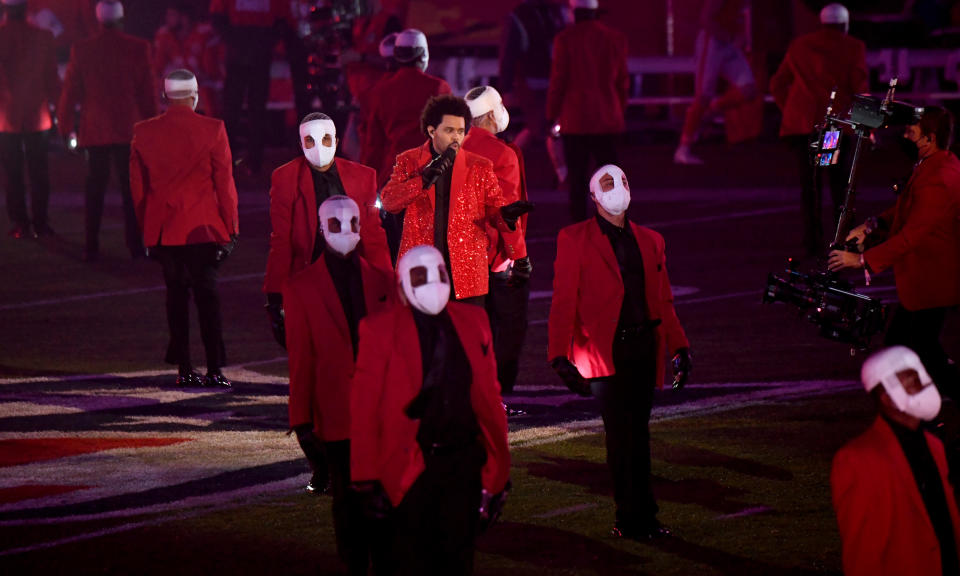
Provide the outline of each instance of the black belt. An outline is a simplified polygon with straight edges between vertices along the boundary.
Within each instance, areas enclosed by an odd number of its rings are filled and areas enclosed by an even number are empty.
[[[616,340],[624,341],[637,339],[651,335],[654,329],[663,322],[659,319],[647,321],[640,325],[625,327],[618,327],[615,334]]]

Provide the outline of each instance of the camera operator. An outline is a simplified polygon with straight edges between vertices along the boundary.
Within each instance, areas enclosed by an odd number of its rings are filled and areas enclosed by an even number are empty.
[[[944,394],[956,399],[960,380],[955,367],[950,365],[939,338],[947,310],[960,304],[960,160],[949,150],[953,129],[953,117],[941,107],[927,107],[918,122],[907,127],[903,136],[918,149],[918,161],[904,189],[899,195],[894,206],[852,230],[845,239],[855,242],[862,249],[867,238],[879,237],[883,241],[861,253],[838,250],[830,252],[828,267],[832,272],[848,268],[865,270],[865,276],[893,268],[900,304],[894,313],[885,338],[885,345],[905,345],[916,351]]]

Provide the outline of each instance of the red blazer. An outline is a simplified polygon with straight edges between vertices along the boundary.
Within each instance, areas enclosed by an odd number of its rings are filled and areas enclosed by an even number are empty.
[[[99,28],[95,13],[96,0],[28,0],[28,18],[34,18],[44,11],[52,13],[62,26],[63,31],[55,37],[55,42],[58,50],[62,49],[64,55],[76,41],[89,37],[96,33]]]
[[[135,208],[146,246],[167,245],[180,245],[211,242],[223,243],[229,241],[229,235],[238,233],[237,194],[233,179],[231,155],[223,122],[196,114],[186,106],[171,106],[164,114],[135,124],[130,156],[130,185]]]
[[[627,40],[624,34],[598,21],[578,22],[563,30],[554,38],[553,61],[547,98],[547,119],[560,121],[561,132],[572,134],[620,133],[624,131],[629,83],[627,68]]]
[[[548,359],[567,357],[576,365],[582,376],[589,378],[609,376],[615,373],[612,354],[614,338],[624,294],[623,283],[612,246],[595,219],[591,219],[561,229],[558,239],[552,302],[548,327]],[[630,222],[644,264],[646,301],[650,319],[663,321],[656,330],[656,339],[659,350],[657,365],[657,384],[662,387],[664,371],[664,352],[668,349],[672,353],[681,348],[689,347],[689,342],[674,310],[672,291],[665,263],[665,244],[662,236],[657,232]]]
[[[843,546],[843,568],[845,576],[937,576],[942,573],[939,544],[908,462],[890,426],[880,416],[868,430],[842,447],[834,457],[831,475],[832,496]],[[947,476],[948,472],[943,444],[930,433],[924,434],[939,471],[953,526],[954,536],[960,550],[960,520],[953,490]]]
[[[289,421],[291,429],[306,423],[313,423],[316,436],[324,441],[336,441],[350,438],[350,382],[355,370],[353,348],[345,314],[324,258],[320,258],[309,267],[294,276],[284,288],[284,303],[290,378]],[[364,298],[367,315],[379,313],[396,299],[397,285],[394,272],[375,268],[359,256]]]
[[[499,207],[505,204],[490,160],[462,149],[456,156],[452,173],[448,231],[448,244],[456,299],[484,295],[488,292],[487,237],[485,226],[488,220],[499,229],[505,238],[508,257],[515,259],[526,256],[526,248],[520,229],[510,232],[499,213]],[[381,199],[384,209],[393,214],[406,209],[398,259],[411,248],[423,244],[434,245],[435,185],[428,190],[422,189],[421,169],[432,159],[429,141],[421,146],[404,152],[398,156],[391,179],[382,191]]]
[[[960,260],[960,160],[950,151],[941,151],[926,159],[915,169],[905,189],[898,197],[895,205],[878,217],[891,228],[886,241],[865,252],[864,259],[871,271],[878,272],[893,267],[899,300],[907,310],[915,310],[960,305],[960,270],[957,265]]]
[[[309,163],[301,156],[281,166],[273,172],[270,193],[270,211],[272,227],[265,279],[263,292],[281,292],[285,283],[289,277],[310,265],[318,226],[318,210]],[[376,205],[376,175],[371,168],[340,158],[334,159],[344,190],[360,207],[360,254],[373,265],[385,269],[392,269],[389,250]]]
[[[80,41],[73,47],[58,111],[60,132],[64,134],[77,130],[79,145],[83,147],[116,144],[128,144],[132,138],[134,123],[156,115],[156,92],[151,69],[150,44],[144,40],[108,28],[92,38]],[[81,109],[80,124],[76,126],[76,109],[79,104]]]
[[[823,121],[832,88],[837,87],[837,103],[834,109],[842,112],[849,108],[853,95],[868,91],[868,75],[865,59],[865,46],[863,42],[834,29],[822,28],[793,40],[779,68],[770,81],[770,91],[782,113],[780,136],[810,134],[818,123]]]
[[[351,476],[353,481],[380,481],[393,504],[397,505],[424,469],[424,459],[416,439],[420,421],[409,419],[403,411],[422,389],[423,381],[421,354],[417,330],[409,307],[397,305],[378,315],[365,317],[360,324],[360,349],[351,390]],[[487,455],[482,471],[482,486],[493,494],[502,491],[509,476],[510,459],[506,417],[496,376],[496,367],[488,318],[481,307],[451,301],[446,307],[471,365],[471,400]]]
[[[425,136],[420,127],[421,112],[430,97],[451,92],[450,86],[445,80],[427,74],[414,67],[404,67],[391,74],[387,75],[372,88],[367,103],[370,113],[365,127],[360,162],[376,169],[380,177],[378,184],[384,185],[389,177],[393,161],[401,152],[421,145]]]
[[[520,152],[510,146],[485,129],[472,127],[463,142],[462,148],[491,160],[501,191],[504,205],[526,198],[525,180],[520,161]],[[489,266],[494,269],[500,267],[506,260],[505,247],[498,229],[488,222],[485,226],[488,239],[487,256]],[[518,227],[521,235],[524,234],[525,218],[522,218]]]
[[[0,133],[27,133],[49,130],[52,126],[52,119],[48,107],[57,103],[60,92],[60,80],[57,72],[54,39],[52,33],[22,21],[9,21],[0,26]]]

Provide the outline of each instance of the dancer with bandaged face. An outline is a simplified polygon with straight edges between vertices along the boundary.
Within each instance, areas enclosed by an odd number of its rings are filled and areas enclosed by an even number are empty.
[[[615,536],[640,540],[669,536],[671,532],[656,519],[658,509],[650,485],[649,421],[654,388],[662,386],[666,349],[673,354],[674,387],[682,387],[692,367],[689,343],[673,307],[673,297],[665,262],[665,244],[661,234],[628,221],[625,214],[631,199],[627,178],[619,167],[607,164],[596,171],[590,182],[590,192],[598,210],[596,217],[561,229],[558,238],[553,297],[549,319],[549,361],[568,388],[584,396],[595,395],[600,400],[606,438],[607,460],[613,478],[616,509]]]
[[[350,490],[350,382],[353,377],[358,346],[358,328],[361,318],[381,311],[396,299],[395,277],[391,269],[378,269],[359,253],[361,212],[356,202],[347,196],[335,194],[319,206],[318,218],[325,245],[320,257],[312,264],[291,278],[283,291],[286,310],[290,376],[289,422],[314,471],[313,486],[320,491],[325,485],[328,466],[333,501],[332,510],[339,555],[348,565],[350,574],[366,574],[375,542],[371,537],[373,531],[365,524],[358,496]]]
[[[270,194],[271,236],[263,289],[267,297],[267,309],[275,337],[281,345],[285,345],[282,290],[288,278],[317,260],[323,252],[325,241],[317,221],[317,209],[328,197],[345,195],[353,199],[360,208],[360,237],[359,252],[371,265],[388,269],[392,266],[376,203],[376,172],[365,166],[335,156],[338,141],[335,124],[326,114],[310,113],[301,121],[299,132],[303,155],[276,169],[272,175]]]
[[[392,176],[381,195],[383,207],[389,212],[396,213],[406,210],[400,247],[400,257],[414,246],[425,244],[434,245],[440,252],[451,275],[453,299],[483,305],[488,290],[487,239],[486,222],[495,227],[503,237],[506,256],[517,261],[526,257],[526,246],[517,222],[530,207],[521,203],[506,204],[491,162],[485,158],[460,148],[472,118],[469,106],[463,99],[448,95],[431,98],[421,114],[421,131],[428,139],[423,145],[406,151],[397,156]]]
[[[842,447],[834,457],[831,478],[832,493],[843,546],[843,569],[846,576],[934,576],[960,573],[960,519],[953,489],[949,481],[943,443],[922,428],[923,423],[936,419],[941,407],[941,399],[937,389],[917,354],[904,346],[895,346],[877,352],[865,361],[861,373],[863,385],[875,402],[879,414],[868,430]]]
[[[351,391],[351,472],[357,489],[366,495],[368,509],[384,511],[391,507],[395,527],[393,566],[400,574],[471,574],[476,530],[495,517],[504,500],[509,471],[506,415],[501,403],[488,320],[482,308],[450,301],[451,283],[442,254],[430,245],[409,248],[397,264],[403,304],[364,319],[360,326],[360,350]]]

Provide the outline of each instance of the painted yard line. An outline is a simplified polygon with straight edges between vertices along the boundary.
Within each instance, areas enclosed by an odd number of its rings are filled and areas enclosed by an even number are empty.
[[[95,374],[82,374],[63,376],[47,376],[0,378],[0,385],[22,384],[30,383],[75,382],[94,381],[98,380],[119,378],[123,379],[150,378],[177,374],[177,369],[164,369],[162,370],[149,370]],[[251,367],[270,364],[287,360],[287,356],[280,356],[272,359],[256,361],[224,367],[225,374],[229,378],[244,382],[271,384],[288,384],[275,376],[270,376],[247,370]]]
[[[121,296],[125,296],[157,291],[166,290],[165,286],[160,285],[142,288],[123,290],[110,291],[57,298],[11,304],[0,305],[0,311],[24,309],[43,306],[105,298]],[[263,277],[263,273],[251,273],[220,278],[218,282],[227,283]]]
[[[734,513],[721,515],[715,518],[719,520],[732,519],[751,516],[769,512],[773,512],[772,508],[765,506],[759,506],[755,507],[749,507]]]

